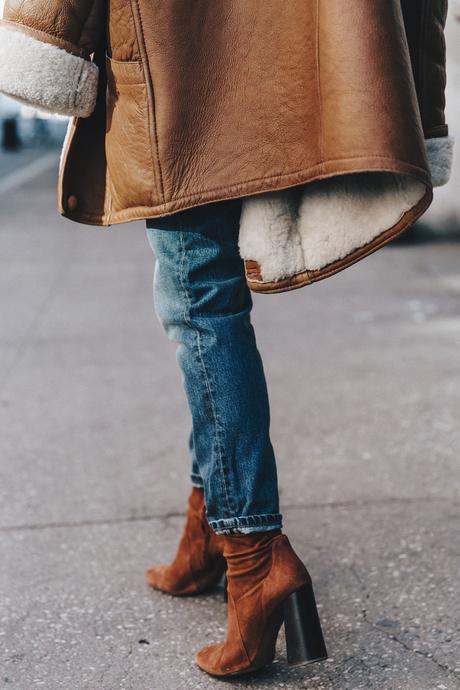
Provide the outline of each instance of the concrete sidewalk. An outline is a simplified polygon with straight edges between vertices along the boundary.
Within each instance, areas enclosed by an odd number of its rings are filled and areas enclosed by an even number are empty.
[[[59,157],[60,151],[55,147],[25,147],[15,152],[8,152],[0,148],[0,184],[6,178],[16,173],[21,170],[26,170],[30,165],[43,158],[54,151],[55,155]],[[0,208],[4,208],[2,204]]]
[[[153,260],[142,223],[103,230],[72,224],[56,215],[55,171],[0,199],[0,687],[22,690],[176,690],[222,688],[275,688],[315,690],[457,690],[460,686],[460,607],[457,583],[460,566],[460,358],[460,245],[450,242],[386,248],[335,277],[293,293],[255,298],[254,318],[271,392],[273,441],[278,455],[285,529],[313,575],[331,659],[326,663],[291,670],[285,665],[282,636],[277,664],[254,677],[229,683],[205,677],[192,663],[196,649],[225,635],[225,608],[220,591],[196,598],[176,600],[148,589],[143,580],[143,568],[172,557],[181,528],[188,487],[189,462],[186,449],[189,420],[173,351],[154,315],[151,299]]]

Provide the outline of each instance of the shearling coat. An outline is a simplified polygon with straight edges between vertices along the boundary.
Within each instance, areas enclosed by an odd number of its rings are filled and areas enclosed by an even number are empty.
[[[31,104],[73,116],[63,151],[59,177],[59,209],[64,216],[82,223],[106,225],[167,215],[189,207],[235,197],[244,197],[240,226],[240,247],[250,288],[264,293],[293,289],[333,274],[378,249],[415,221],[431,203],[433,185],[447,182],[453,149],[444,116],[446,0],[173,0],[7,0],[0,29],[0,90]]]

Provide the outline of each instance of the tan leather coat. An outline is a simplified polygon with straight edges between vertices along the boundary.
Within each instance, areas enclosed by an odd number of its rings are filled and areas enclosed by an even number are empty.
[[[105,225],[165,215],[196,205],[236,197],[257,198],[258,206],[249,206],[241,221],[250,229],[262,219],[260,205],[268,194],[288,189],[295,197],[270,196],[269,202],[281,199],[284,221],[294,205],[299,219],[300,189],[330,198],[331,187],[318,189],[319,181],[362,173],[339,193],[354,196],[356,180],[369,192],[367,174],[384,173],[373,178],[392,184],[404,202],[395,218],[383,219],[371,237],[364,229],[352,243],[337,243],[325,252],[325,237],[318,238],[306,227],[288,236],[291,246],[300,238],[303,258],[288,256],[282,267],[245,234],[241,239],[250,287],[264,291],[286,290],[329,275],[376,249],[420,216],[432,200],[432,180],[424,137],[431,141],[448,136],[444,115],[446,0],[192,0],[26,0],[7,0],[1,26],[9,37],[18,33],[59,49],[54,53],[75,58],[72,68],[79,72],[69,112],[90,116],[74,118],[64,147],[59,184],[59,204],[62,214],[78,222]],[[94,88],[93,74],[83,68],[90,62],[99,69],[95,103],[80,102],[83,90]],[[10,89],[11,94],[33,102],[33,97]],[[53,90],[52,78],[42,89]]]

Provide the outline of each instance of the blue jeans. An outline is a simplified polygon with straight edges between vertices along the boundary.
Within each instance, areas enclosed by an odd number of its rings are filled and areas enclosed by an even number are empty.
[[[147,221],[147,237],[157,259],[154,274],[154,302],[156,313],[170,339],[178,343],[176,357],[181,370],[192,419],[192,431],[188,440],[192,458],[192,484],[204,487],[207,519],[216,533],[246,533],[264,531],[281,527],[275,457],[269,435],[269,403],[263,367],[250,318],[252,299],[246,284],[244,268],[238,249],[238,236],[241,199],[211,203],[182,211],[171,216]]]

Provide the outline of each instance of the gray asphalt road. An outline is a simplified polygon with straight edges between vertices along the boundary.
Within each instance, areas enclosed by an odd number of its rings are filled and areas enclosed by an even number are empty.
[[[193,666],[193,655],[202,645],[225,636],[225,608],[220,591],[194,599],[175,600],[147,589],[142,576],[144,568],[173,555],[180,530],[188,486],[187,438],[189,422],[172,346],[154,316],[150,297],[153,263],[142,223],[105,230],[73,225],[55,213],[54,170],[0,198],[0,418],[0,687],[81,690],[177,690],[231,687],[324,690],[458,690],[460,683],[460,647],[458,581],[460,569],[460,361],[460,245],[447,241],[386,248],[336,277],[294,293],[256,298],[254,318],[271,392],[273,441],[278,454],[285,529],[314,577],[331,659],[327,663],[293,670],[284,665],[283,639],[279,641],[279,661],[269,670],[243,682],[215,682]]]

